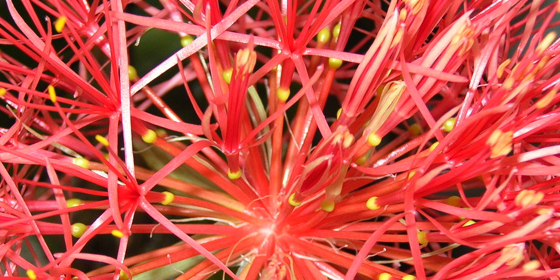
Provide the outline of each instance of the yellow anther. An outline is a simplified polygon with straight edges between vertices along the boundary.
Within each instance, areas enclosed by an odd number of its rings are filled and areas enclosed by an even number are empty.
[[[423,231],[418,231],[417,234],[417,236],[419,244],[423,245],[427,245],[429,242],[427,236],[427,232]]]
[[[392,42],[390,46],[390,48],[392,48],[398,44],[401,43],[403,35],[403,33],[404,33],[402,28],[399,28],[395,35],[394,36]]]
[[[163,205],[168,205],[174,201],[174,194],[170,192],[166,191],[165,191],[161,193],[165,194],[164,195],[164,200],[160,203]]]
[[[325,27],[318,32],[317,37],[317,42],[325,44],[330,40],[330,34],[331,36],[330,29],[327,27]]]
[[[277,92],[277,96],[280,101],[283,102],[287,101],[290,95],[290,89],[278,88],[276,94]]]
[[[104,146],[106,147],[109,146],[109,142],[108,141],[105,137],[100,135],[96,135],[95,138],[96,140]]]
[[[406,275],[402,277],[402,280],[415,280],[416,278],[416,276],[412,275]]]
[[[454,45],[459,42],[462,38],[463,37],[459,34],[455,34],[457,35],[454,35],[450,43],[450,45]]]
[[[415,15],[420,11],[423,6],[423,0],[409,0],[404,2],[410,7],[408,8],[412,9],[412,14]]]
[[[508,59],[504,61],[498,66],[496,74],[498,78],[501,78],[503,75],[505,69],[509,64],[511,61],[511,59]]]
[[[416,173],[415,171],[410,171],[408,175],[407,180],[409,180],[413,178]]]
[[[554,209],[550,208],[541,208],[536,210],[536,213],[540,215],[549,215],[553,213],[554,211]]]
[[[549,32],[542,40],[537,47],[536,50],[537,55],[541,55],[552,43],[556,38],[557,34],[553,31],[551,32]]]
[[[166,130],[161,128],[157,128],[155,131],[157,136],[161,138],[164,138],[169,136],[169,135]]]
[[[121,238],[124,236],[122,232],[119,230],[115,229],[111,231],[111,233],[114,237]]]
[[[462,227],[467,227],[472,225],[476,223],[476,222],[472,220],[468,220],[468,221],[464,223]]]
[[[451,196],[446,199],[446,204],[450,205],[451,206],[458,207],[460,206],[461,198],[458,196]]]
[[[54,103],[56,103],[56,99],[57,99],[55,88],[51,85],[50,84],[47,88],[47,89],[49,96],[50,100]]]
[[[437,141],[435,142],[429,147],[429,151],[434,151],[435,149],[439,144],[439,142]]]
[[[157,133],[154,131],[150,129],[148,129],[145,134],[141,136],[143,141],[146,143],[151,144],[155,143],[157,139]]]
[[[323,200],[321,204],[321,209],[327,212],[332,212],[334,210],[335,206],[335,205],[334,201],[329,201]]]
[[[369,145],[373,147],[374,147],[378,146],[381,142],[382,138],[380,137],[375,133],[370,133],[368,136],[367,140]]]
[[[73,164],[81,167],[87,169],[89,168],[89,161],[87,159],[83,158],[73,158],[72,161]]]
[[[231,83],[232,73],[233,73],[233,69],[229,68],[231,69],[224,70],[222,74],[222,76],[224,80],[227,84],[229,84]]]
[[[193,37],[189,35],[185,35],[181,37],[180,42],[182,47],[185,47],[194,41]]]
[[[55,30],[60,34],[65,26],[67,19],[65,16],[62,16],[58,18],[54,23]]]
[[[374,211],[379,209],[381,208],[377,203],[377,201],[378,197],[374,197],[376,196],[369,198],[366,203],[366,207],[370,210]]]
[[[70,208],[82,205],[83,203],[84,202],[80,199],[76,198],[71,198],[66,200],[66,207],[69,208]]]
[[[124,270],[122,270],[119,272],[119,276],[118,280],[129,280],[129,278],[127,274],[126,274]]]
[[[388,273],[384,272],[382,273],[378,276],[378,280],[390,280],[392,277],[392,275]]]
[[[540,192],[535,192],[534,190],[530,190],[524,189],[518,193],[514,201],[516,206],[519,206],[523,208],[536,205],[541,202],[544,197],[544,193]]]
[[[341,27],[341,23],[337,23],[334,27],[332,32],[333,36],[333,37],[335,40],[338,39],[338,38],[340,34]]]
[[[341,66],[343,62],[341,59],[333,58],[329,58],[328,60],[328,64],[330,69],[335,70],[341,67]]]
[[[549,105],[554,98],[557,93],[557,90],[555,89],[551,90],[548,93],[535,103],[535,107],[539,109],[541,109]]]
[[[257,55],[255,51],[254,51],[252,47],[248,47],[241,50],[237,53],[235,58],[236,60],[236,65],[237,69],[241,76],[252,72],[255,66],[256,62]]]
[[[0,97],[4,96],[6,94],[7,90],[5,88],[1,87],[0,88]]]
[[[489,138],[486,143],[491,147],[491,157],[489,158],[494,158],[500,156],[504,156],[508,154],[512,149],[513,131],[503,132],[498,129],[493,132]]]
[[[232,180],[236,180],[240,178],[241,178],[242,174],[241,170],[236,170],[238,171],[232,172],[229,168],[227,174],[229,179]]]
[[[137,71],[134,66],[129,65],[128,68],[128,77],[130,81],[134,81],[138,80],[138,76]]]
[[[300,205],[301,205],[302,202],[298,201],[295,200],[295,193],[294,193],[290,195],[288,201],[291,206],[296,207]]]
[[[337,119],[339,119],[342,112],[342,108],[340,108],[339,110],[338,108],[337,115]]]
[[[407,11],[406,9],[402,9],[399,14],[399,21],[404,22],[406,20],[407,16]]]
[[[34,271],[30,269],[26,271],[26,272],[28,278],[33,280],[37,279],[37,277]]]
[[[539,268],[540,268],[541,264],[538,260],[533,260],[526,263],[522,266],[523,272],[528,272],[533,271]]]
[[[345,132],[343,136],[342,143],[343,148],[349,148],[354,142],[354,136],[348,132]]]
[[[524,258],[524,254],[525,248],[524,244],[510,244],[503,248],[501,252],[500,260],[504,261],[506,265],[511,266],[517,266]]]
[[[75,237],[75,238],[79,238],[84,234],[87,229],[87,227],[85,224],[81,223],[73,223],[71,227],[71,235]]]
[[[413,123],[415,124],[410,125],[408,129],[408,132],[413,136],[418,136],[421,132],[422,130],[421,126],[417,123]]]
[[[456,119],[453,117],[451,118],[450,118],[444,122],[442,127],[443,131],[447,132],[451,132],[454,127]]]
[[[366,154],[362,156],[357,159],[355,163],[360,166],[366,164],[368,158],[367,154]]]

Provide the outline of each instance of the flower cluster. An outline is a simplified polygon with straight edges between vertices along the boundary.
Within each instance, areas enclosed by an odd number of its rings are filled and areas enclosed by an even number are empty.
[[[225,1],[209,0],[165,0],[151,1],[7,0],[0,5],[0,268],[2,276],[35,279],[341,279],[560,279],[560,169],[560,42],[553,31],[559,24],[560,1],[532,1],[324,0],[320,1],[262,0]]]

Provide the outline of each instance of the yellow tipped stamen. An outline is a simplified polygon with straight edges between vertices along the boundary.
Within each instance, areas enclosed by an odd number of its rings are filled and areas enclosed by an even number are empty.
[[[232,76],[233,70],[234,69],[228,69],[223,71],[222,76],[224,80],[228,85],[229,83],[230,85]]]
[[[117,279],[122,280],[129,280],[129,278],[127,274],[126,274],[124,270],[121,270],[119,273],[119,278]]]
[[[334,27],[332,32],[333,36],[334,39],[337,40],[340,34],[341,27],[341,23],[337,23]]]
[[[0,88],[0,97],[4,96],[6,94],[7,90],[5,88],[1,87]]]
[[[62,16],[58,18],[54,23],[55,30],[60,34],[65,26],[67,19],[65,16]]]
[[[384,272],[382,273],[378,276],[378,280],[390,280],[392,277],[392,275],[388,273]]]
[[[50,84],[47,88],[47,89],[49,96],[50,100],[54,103],[56,103],[56,99],[57,99],[55,88],[51,85]]]
[[[96,135],[95,138],[96,140],[104,146],[106,147],[110,145],[109,144],[108,140],[104,137],[100,135]]]
[[[236,64],[238,68],[237,68],[240,74],[243,75],[252,72],[254,68],[255,67],[257,54],[256,53],[252,48],[245,48],[241,50],[236,54]]]
[[[548,92],[548,93],[535,103],[535,107],[539,109],[540,109],[544,108],[549,105],[554,98],[557,93],[557,91],[558,90],[554,89]]]
[[[185,47],[194,41],[193,37],[189,35],[185,35],[181,37],[180,42],[182,47]]]
[[[498,78],[501,78],[503,75],[505,69],[509,64],[511,61],[511,59],[508,59],[504,61],[498,66],[496,75],[497,75]]]
[[[399,21],[404,22],[406,19],[407,15],[407,11],[406,9],[402,9],[399,14]]]
[[[450,45],[454,45],[460,41],[462,37],[460,34],[455,34],[450,43]]]
[[[393,38],[392,42],[390,46],[390,48],[392,48],[398,44],[402,41],[403,33],[404,33],[402,28],[400,28],[397,32]]]
[[[458,196],[451,196],[446,199],[446,204],[451,206],[458,207],[460,206],[461,198]]]
[[[342,60],[334,58],[329,58],[328,60],[328,64],[330,69],[335,70],[341,67],[341,66],[343,62]]]
[[[277,92],[278,99],[282,102],[286,102],[290,95],[290,89],[278,88],[276,94]]]
[[[374,197],[369,198],[366,203],[366,207],[370,210],[374,211],[379,209],[381,208],[377,203],[377,197],[374,196]]]
[[[522,266],[523,272],[530,272],[538,269],[539,267],[540,269],[541,263],[537,260],[533,260],[526,263]]]
[[[521,191],[520,191],[516,197],[514,201],[515,205],[523,208],[536,205],[541,202],[544,197],[544,193],[540,192],[535,192],[534,190],[530,190],[525,189]]]
[[[133,66],[129,65],[128,68],[128,77],[130,81],[134,81],[138,80],[137,70]]]
[[[168,137],[169,135],[165,129],[157,128],[155,131],[158,137],[163,138]]]
[[[333,211],[335,207],[335,203],[332,201],[326,201],[326,200],[321,203],[321,209],[327,212],[331,212]]]
[[[505,261],[505,264],[509,266],[517,266],[522,260],[523,262],[524,256],[525,246],[522,244],[512,244],[508,245],[502,249],[500,258],[497,260]]]
[[[324,44],[328,43],[328,42],[330,39],[330,29],[327,27],[326,27],[319,31],[319,32],[317,35],[317,42]]]
[[[34,271],[30,269],[26,271],[26,272],[28,278],[33,280],[37,279],[37,277]]]
[[[427,245],[429,242],[427,236],[427,232],[423,231],[419,231],[418,233],[417,231],[417,236],[419,243],[419,244],[423,245]]]
[[[476,222],[472,220],[468,220],[462,227],[467,227],[472,225],[476,223]]]
[[[416,278],[416,276],[412,275],[406,275],[402,277],[402,280],[415,280]]]
[[[114,236],[118,238],[122,238],[124,236],[122,232],[120,230],[114,229],[116,230],[112,230],[111,233]]]
[[[339,119],[342,112],[342,108],[340,108],[339,110],[338,108],[337,115],[337,119]]]
[[[379,145],[381,143],[382,139],[383,138],[379,137],[376,133],[370,133],[368,136],[367,140],[369,145],[373,147],[375,147]]]
[[[71,235],[76,238],[80,238],[85,232],[87,230],[87,226],[85,224],[81,223],[73,223],[71,227]]]
[[[160,203],[163,205],[168,205],[174,201],[174,194],[170,192],[166,191],[162,192],[164,195],[165,196],[163,201]]]
[[[228,170],[227,174],[229,179],[232,180],[236,180],[240,178],[241,178],[242,174],[241,170],[236,170],[238,171],[232,172],[232,171],[228,169]]]
[[[548,215],[553,214],[551,213],[555,211],[551,208],[541,208],[537,210],[536,213],[540,215]]]
[[[150,129],[148,129],[145,134],[141,136],[143,141],[146,143],[151,144],[155,143],[157,139],[157,133],[154,131]]]
[[[300,205],[301,205],[302,202],[298,201],[295,200],[295,193],[292,193],[289,197],[288,201],[291,206],[296,207]]]
[[[343,134],[342,140],[342,144],[343,148],[348,148],[354,143],[354,139],[355,139],[353,135],[347,131]]]
[[[413,136],[418,136],[421,132],[422,130],[421,126],[417,123],[413,123],[415,124],[410,125],[408,129],[408,132]]]
[[[408,175],[407,179],[409,180],[413,178],[416,173],[415,171],[411,171]]]
[[[83,158],[76,158],[72,159],[72,161],[73,164],[81,167],[87,169],[89,168],[89,161],[87,159]]]
[[[556,38],[557,34],[556,33],[552,31],[553,32],[549,32],[542,40],[537,47],[536,50],[537,55],[541,55],[552,43]]]
[[[360,157],[356,160],[356,164],[360,166],[365,164],[366,163],[368,158],[367,155],[364,155]]]
[[[486,144],[491,147],[491,158],[507,155],[512,149],[513,131],[503,132],[497,128],[491,135],[487,141]]]
[[[442,127],[443,131],[447,132],[451,132],[454,127],[456,119],[453,117],[445,121]]]
[[[429,151],[434,151],[435,149],[439,144],[439,142],[437,141],[435,142],[429,147]]]
[[[83,204],[83,201],[80,199],[76,198],[66,199],[66,207],[69,208],[75,207]]]

